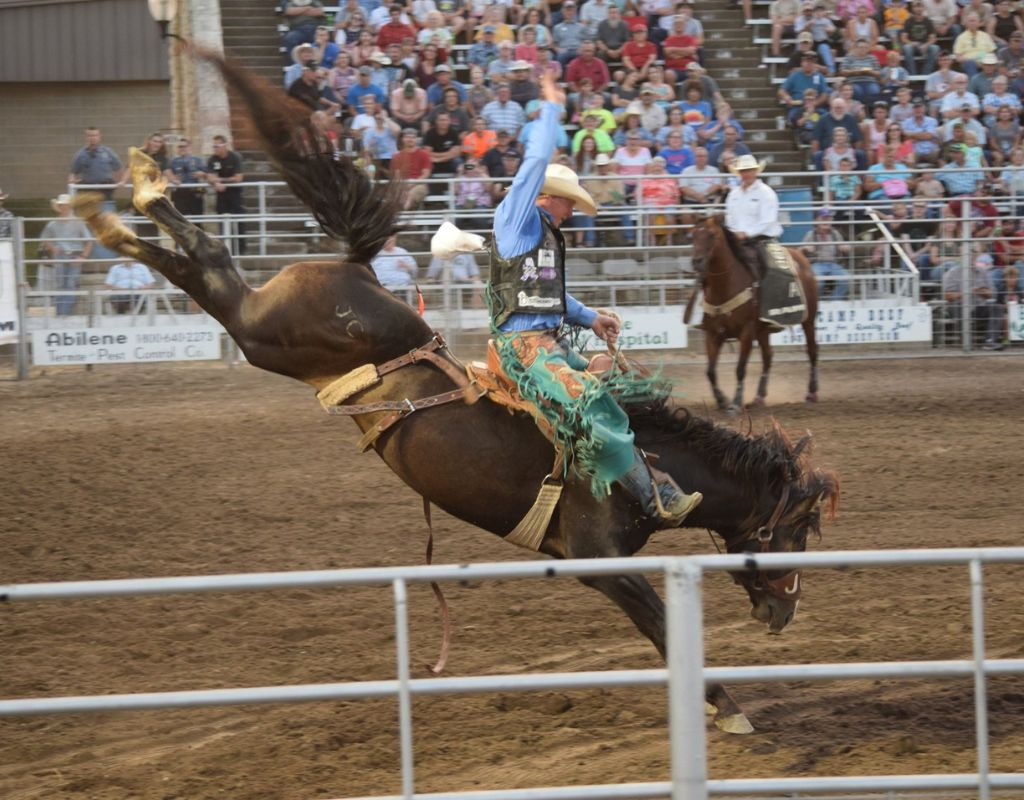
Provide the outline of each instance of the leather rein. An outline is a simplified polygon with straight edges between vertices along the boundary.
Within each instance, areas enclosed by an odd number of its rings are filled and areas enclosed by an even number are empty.
[[[382,418],[365,432],[357,444],[361,453],[372,447],[379,436],[397,423],[417,411],[442,405],[461,399],[468,404],[476,403],[486,392],[468,379],[465,370],[442,355],[448,348],[440,332],[435,332],[431,340],[423,346],[410,351],[404,355],[375,366],[376,374],[378,378],[407,366],[425,363],[431,364],[449,376],[458,388],[450,391],[413,400],[407,398],[400,400],[383,400],[365,403],[332,406],[326,409],[329,414],[354,417],[379,412],[391,412]]]
[[[752,587],[782,600],[795,601],[800,599],[802,592],[799,570],[791,570],[778,579],[770,579],[767,574],[767,570],[755,569],[752,580],[746,581],[740,575],[734,575],[734,581],[742,585],[749,583]],[[780,497],[768,521],[744,537],[744,543],[757,540],[759,546],[758,553],[769,553],[775,529],[787,506],[790,494],[790,487],[788,483],[783,489]]]

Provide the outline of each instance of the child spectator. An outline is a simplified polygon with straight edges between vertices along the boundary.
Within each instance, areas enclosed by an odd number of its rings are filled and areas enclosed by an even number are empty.
[[[891,103],[899,89],[909,87],[909,81],[910,77],[908,71],[900,65],[901,56],[897,50],[889,50],[886,55],[886,63],[881,72],[881,88],[884,98]]]
[[[833,203],[843,204],[843,207],[837,217],[843,220],[854,219],[857,215],[851,204],[861,199],[863,192],[863,182],[859,175],[853,174],[854,160],[849,157],[844,157],[839,160],[839,173],[830,173],[826,180],[827,193]]]
[[[893,42],[898,42],[910,15],[904,0],[889,0],[888,4],[884,10],[883,15],[883,29],[886,36]]]
[[[810,146],[814,138],[814,134],[821,116],[818,104],[818,95],[815,89],[809,88],[804,93],[802,106],[790,112],[790,124],[795,128],[799,144]]]
[[[823,209],[816,214],[816,224],[803,238],[803,245],[800,249],[810,261],[812,269],[822,289],[819,299],[840,301],[846,299],[849,289],[849,284],[846,280],[850,273],[839,264],[840,258],[849,254],[849,245],[841,244],[842,235],[832,227],[833,213],[827,209]],[[824,283],[823,278],[840,278],[839,281]]]

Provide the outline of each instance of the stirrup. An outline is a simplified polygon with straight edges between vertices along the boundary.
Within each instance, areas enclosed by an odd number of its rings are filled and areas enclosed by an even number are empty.
[[[703,495],[698,491],[688,494],[682,490],[669,474],[654,468],[647,453],[640,449],[641,456],[650,476],[657,515],[664,522],[668,524],[664,527],[679,527],[684,520],[702,501]],[[665,507],[658,486],[668,486],[679,501],[673,504],[671,509]]]

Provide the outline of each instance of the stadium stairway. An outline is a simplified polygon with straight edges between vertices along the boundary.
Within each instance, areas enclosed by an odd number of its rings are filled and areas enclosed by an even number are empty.
[[[709,73],[719,85],[724,98],[732,107],[735,117],[745,129],[744,141],[758,158],[769,161],[768,171],[803,171],[806,167],[806,157],[798,147],[790,130],[779,130],[777,120],[783,112],[777,102],[777,88],[771,85],[768,71],[761,62],[762,48],[754,44],[751,30],[746,25],[740,8],[722,4],[711,10],[701,11],[698,16],[705,28],[705,64]],[[787,176],[784,181],[787,186],[805,182]]]

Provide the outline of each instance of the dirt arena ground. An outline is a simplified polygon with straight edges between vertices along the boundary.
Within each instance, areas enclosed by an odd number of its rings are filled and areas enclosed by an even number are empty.
[[[354,453],[355,426],[322,414],[309,389],[274,376],[216,365],[60,370],[22,384],[0,383],[0,450],[4,455],[0,583],[419,564],[425,539],[419,500],[373,456]],[[800,404],[805,367],[797,362],[776,367],[771,413],[794,432],[814,431],[817,463],[841,471],[844,493],[841,514],[814,549],[1021,545],[1024,530],[1020,470],[1024,359],[995,357],[826,363],[822,404]],[[382,679],[394,677],[391,590],[361,589],[43,603],[0,606],[0,680],[5,698]],[[0,722],[0,798],[305,800],[399,792],[396,705],[391,701],[13,719]],[[668,779],[665,692],[639,689],[421,699],[414,704],[418,792]],[[708,730],[712,777],[973,771],[972,685],[970,681],[749,685],[734,690],[758,731],[743,738]],[[711,665],[970,657],[967,568],[812,572],[798,618],[782,637],[771,637],[749,617],[746,597],[724,574],[706,580],[707,658]],[[570,581],[490,583],[448,587],[456,628],[449,675],[657,666],[654,651],[601,596]],[[986,569],[989,656],[1024,658],[1024,567]],[[1024,677],[990,683],[992,769],[1024,772]],[[520,560],[526,553],[440,514],[437,562]],[[428,588],[412,588],[413,660],[421,676],[436,653],[440,628]],[[712,549],[706,533],[658,534],[644,553],[704,553]],[[694,405],[707,397],[700,366],[670,369]],[[755,431],[769,424],[764,413],[753,419]]]

